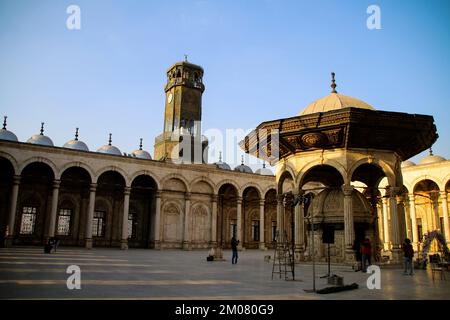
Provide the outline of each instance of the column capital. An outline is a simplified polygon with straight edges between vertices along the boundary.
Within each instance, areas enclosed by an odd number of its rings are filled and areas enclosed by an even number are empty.
[[[162,197],[162,193],[164,193],[160,190],[157,190],[155,193],[155,197],[157,198],[161,198]]]
[[[124,195],[130,195],[131,191],[131,187],[126,186],[125,188],[124,186]]]
[[[53,179],[53,188],[55,189],[59,189],[61,182],[61,180],[59,180],[55,179],[54,181]]]
[[[383,204],[386,205],[387,205],[388,201],[388,199],[386,196],[381,198]]]
[[[236,198],[237,204],[242,204],[243,198],[239,196]]]
[[[349,197],[352,195],[354,188],[354,187],[350,185],[344,185],[346,184],[342,185],[342,187],[341,187],[344,194],[344,196]]]
[[[390,197],[395,197],[401,193],[402,188],[398,187],[386,186],[387,190],[386,190]]]
[[[441,191],[443,190],[439,191],[440,198],[441,197],[445,199],[447,196],[447,192],[445,190]]]
[[[265,205],[265,200],[264,199],[260,199],[259,202],[260,207],[266,206]]]
[[[404,196],[402,194],[398,194],[395,196],[397,203],[398,204],[402,204],[404,201]]]
[[[20,184],[21,178],[21,176],[19,175],[14,175],[13,178],[13,184],[17,185]]]
[[[97,184],[95,183],[91,183],[90,186],[90,192],[96,192],[97,186]]]
[[[218,194],[212,194],[211,197],[211,201],[214,202],[218,202],[219,196]]]
[[[410,202],[415,202],[415,195],[412,193],[408,193],[408,198]]]
[[[185,199],[186,201],[190,201],[192,196],[193,195],[189,192],[186,192],[185,195]]]

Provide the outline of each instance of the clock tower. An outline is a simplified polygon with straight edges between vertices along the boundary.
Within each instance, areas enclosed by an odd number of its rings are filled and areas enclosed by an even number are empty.
[[[164,132],[155,139],[154,159],[159,160],[164,159],[181,160],[188,162],[201,163],[207,161],[203,157],[203,152],[207,146],[207,142],[201,133],[202,94],[205,88],[202,80],[203,76],[203,69],[199,66],[186,61],[174,63],[167,71],[167,82],[165,86],[165,95]]]

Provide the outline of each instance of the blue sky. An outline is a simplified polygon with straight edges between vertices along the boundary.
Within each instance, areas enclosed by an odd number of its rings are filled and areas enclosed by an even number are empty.
[[[330,93],[330,72],[335,71],[338,92],[361,99],[381,110],[433,115],[440,137],[433,147],[435,153],[450,159],[450,118],[448,110],[450,98],[450,1],[324,1],[241,0],[191,1],[182,0],[164,1],[73,0],[69,1],[17,0],[0,0],[0,115],[8,115],[8,126],[23,142],[39,131],[41,121],[46,122],[45,131],[59,147],[72,138],[76,127],[80,127],[80,138],[94,151],[107,142],[109,132],[113,133],[113,144],[128,154],[138,147],[140,137],[144,137],[144,148],[153,153],[154,138],[163,130],[165,70],[173,63],[184,59],[186,53],[190,62],[203,66],[206,90],[203,96],[203,129],[251,129],[263,121],[293,116],[312,101]],[[66,25],[66,8],[73,3],[81,8],[81,30],[67,30]],[[381,30],[369,30],[366,26],[367,6],[377,4],[381,10]],[[412,159],[417,162],[426,152]]]

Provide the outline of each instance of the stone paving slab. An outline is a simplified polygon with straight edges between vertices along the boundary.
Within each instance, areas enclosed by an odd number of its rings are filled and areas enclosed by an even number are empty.
[[[366,285],[369,275],[354,271],[348,266],[332,264],[331,269],[332,273],[343,277],[345,284],[357,283],[360,287],[355,290],[326,294],[306,293],[305,290],[312,288],[312,263],[296,264],[296,281],[280,279],[277,274],[272,281],[272,272],[273,262],[264,262],[264,255],[273,255],[273,251],[248,250],[240,252],[238,264],[231,265],[231,251],[224,251],[225,261],[206,262],[207,250],[194,251],[133,249],[123,251],[118,249],[108,249],[60,248],[56,253],[44,254],[42,248],[34,247],[29,248],[17,247],[0,250],[0,299],[149,299],[162,300],[185,299],[191,300],[210,299],[243,300],[354,299],[450,299],[450,273],[447,273],[447,280],[440,280],[439,275],[433,282],[430,270],[416,270],[414,276],[404,276],[400,267],[381,267],[381,289],[369,290]],[[78,265],[81,269],[81,290],[69,290],[65,284],[69,275],[65,271],[69,265]],[[326,279],[319,278],[327,273],[327,264],[317,264],[316,269],[316,288],[320,289],[329,286]]]

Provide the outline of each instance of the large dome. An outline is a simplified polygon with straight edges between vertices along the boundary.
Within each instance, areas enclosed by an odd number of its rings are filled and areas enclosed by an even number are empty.
[[[321,98],[312,102],[298,114],[300,116],[322,112],[342,109],[350,107],[372,110],[376,110],[372,106],[365,102],[361,100],[352,97],[337,93],[336,89],[335,91],[336,86],[334,78],[335,73],[332,73],[332,91],[330,95]]]
[[[121,151],[116,147],[114,146],[112,146],[112,134],[109,134],[109,142],[108,144],[103,146],[96,151],[98,152],[113,155],[122,155]]]
[[[151,160],[152,159],[150,153],[142,149],[142,141],[143,139],[141,137],[140,142],[139,149],[132,152],[132,156],[136,158],[143,159]]]
[[[421,165],[436,163],[443,161],[445,161],[447,160],[443,157],[438,155],[433,155],[432,150],[430,147],[430,154],[422,159],[421,160],[419,163]]]
[[[18,139],[16,135],[12,132],[6,129],[7,124],[6,122],[7,116],[4,116],[4,120],[3,127],[4,128],[0,129],[0,140],[5,140],[18,142]]]
[[[53,142],[52,141],[49,137],[44,135],[44,121],[43,123],[42,121],[41,126],[40,134],[36,134],[27,140],[27,143],[42,145],[47,146],[54,146]]]
[[[88,146],[83,142],[78,140],[78,128],[76,128],[75,139],[71,140],[64,144],[63,148],[69,148],[69,149],[85,151],[89,151]]]

